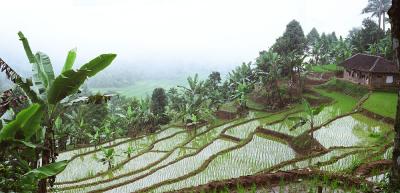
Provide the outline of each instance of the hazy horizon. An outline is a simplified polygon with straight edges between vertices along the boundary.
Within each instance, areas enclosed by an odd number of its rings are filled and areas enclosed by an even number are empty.
[[[346,36],[353,27],[360,27],[363,19],[369,15],[361,15],[361,11],[367,4],[368,0],[290,0],[276,1],[254,0],[221,0],[217,1],[207,0],[138,0],[134,1],[122,0],[111,1],[101,0],[70,0],[58,1],[44,0],[34,1],[22,0],[6,1],[0,0],[2,8],[0,26],[0,57],[17,69],[29,72],[30,68],[22,46],[18,39],[17,32],[22,31],[30,42],[33,51],[43,51],[49,55],[57,72],[61,69],[68,51],[76,46],[78,50],[76,67],[102,53],[116,52],[118,56],[111,68],[102,73],[119,72],[133,73],[133,76],[155,77],[161,75],[166,77],[197,72],[201,73],[216,70],[225,72],[244,62],[254,60],[259,51],[268,49],[284,31],[287,23],[294,19],[300,22],[306,35],[315,26],[319,32],[329,33],[335,31],[338,36]]]

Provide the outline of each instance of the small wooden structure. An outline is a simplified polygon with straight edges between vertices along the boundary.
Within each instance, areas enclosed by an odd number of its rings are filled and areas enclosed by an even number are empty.
[[[373,90],[394,90],[399,88],[400,82],[400,76],[398,67],[395,63],[384,58],[383,57],[364,54],[357,54],[338,65],[344,67],[343,75],[343,79],[354,83],[364,85],[368,87]]]

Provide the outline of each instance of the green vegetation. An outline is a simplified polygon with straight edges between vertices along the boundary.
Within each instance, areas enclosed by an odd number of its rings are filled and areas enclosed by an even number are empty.
[[[389,157],[391,152],[396,152],[392,142],[395,135],[391,126],[367,115],[360,107],[382,116],[394,118],[397,98],[395,93],[371,92],[365,87],[334,78],[322,85],[314,86],[314,81],[309,85],[310,72],[324,73],[339,71],[338,64],[357,51],[391,57],[389,36],[373,20],[365,19],[360,30],[352,30],[348,38],[337,37],[334,32],[320,35],[315,28],[306,36],[299,21],[294,20],[288,23],[284,32],[269,49],[260,51],[258,56],[254,61],[243,63],[234,69],[223,79],[218,71],[211,72],[208,77],[190,76],[185,81],[167,82],[163,81],[138,82],[130,88],[104,90],[120,92],[123,96],[92,94],[84,82],[110,65],[116,56],[115,54],[102,54],[75,70],[76,49],[70,50],[60,75],[56,76],[48,56],[41,52],[33,54],[27,40],[22,33],[18,34],[32,67],[33,77],[23,79],[7,64],[0,59],[0,68],[16,86],[0,95],[0,115],[8,115],[0,120],[0,154],[0,191],[9,192],[133,192],[155,192],[176,191],[217,181],[258,174],[274,175],[280,171],[288,175],[296,171],[305,172],[305,181],[299,185],[310,185],[310,191],[318,190],[320,193],[325,186],[334,189],[348,190],[346,179],[355,177],[356,182],[368,184],[351,187],[352,191],[368,191],[371,186],[364,180],[372,174],[358,174],[366,163],[371,163],[376,175],[388,173],[386,169],[377,173],[374,162]],[[292,188],[293,182],[281,180],[277,189]],[[367,13],[382,14],[382,10],[375,10],[370,6],[363,11]],[[249,187],[237,185],[238,192],[247,192]],[[258,191],[257,184],[251,184],[251,192]],[[127,97],[134,95],[142,98]]]
[[[91,88],[91,90],[95,93],[99,92],[103,93],[107,93],[114,92],[126,97],[132,97],[145,98],[146,96],[150,96],[155,88],[163,88],[167,90],[171,88],[176,87],[176,85],[182,85],[186,82],[184,78],[180,79],[173,79],[154,80],[150,79],[142,80],[135,81],[131,86],[116,88],[118,87],[106,88]]]
[[[346,81],[340,80],[335,78],[322,85],[318,86],[318,88],[322,88],[330,91],[334,91],[342,93],[346,95],[351,96],[356,98],[360,98],[367,94],[369,92],[367,88],[361,85],[354,84]]]
[[[396,114],[397,97],[397,93],[389,92],[373,92],[369,97],[367,101],[363,104],[363,108],[364,108],[372,112],[382,116],[392,118],[394,119]]]
[[[32,79],[25,79],[20,76],[3,61],[0,68],[4,69],[8,79],[20,87],[30,100],[31,103],[24,110],[18,111],[12,121],[7,123],[0,131],[0,142],[3,147],[0,153],[1,163],[1,174],[2,190],[8,191],[29,192],[47,192],[47,183],[54,180],[56,174],[64,170],[68,162],[64,161],[56,162],[54,130],[61,121],[54,121],[60,116],[61,112],[71,106],[68,100],[71,95],[76,94],[87,78],[92,77],[110,65],[117,55],[113,54],[103,54],[95,58],[82,66],[77,70],[72,69],[76,56],[76,50],[71,50],[68,55],[62,71],[60,75],[55,76],[52,65],[48,56],[41,52],[37,52],[34,56],[27,39],[20,31],[18,35],[22,43],[29,62],[32,66],[33,75]],[[92,101],[95,103],[102,103],[103,98],[99,96],[99,100],[87,99],[83,102]],[[1,113],[10,110],[14,111],[19,109],[11,109],[12,106],[2,107]],[[8,96],[0,97],[6,101]]]
[[[219,109],[219,110],[232,113],[236,113],[238,112],[238,108],[239,104],[238,106],[237,102],[233,101],[231,102],[225,103],[220,106]]]
[[[168,148],[166,154],[172,153],[166,159],[156,156],[155,159],[140,167],[128,170],[128,166],[124,170],[119,170],[113,176],[107,177],[105,181],[100,178],[95,178],[77,182],[72,184],[63,184],[61,180],[57,182],[56,188],[67,189],[76,192],[83,192],[97,190],[108,190],[112,185],[117,185],[116,190],[120,191],[131,190],[153,190],[157,192],[180,189],[198,184],[203,184],[215,180],[227,179],[238,176],[253,174],[259,171],[267,170],[278,164],[283,164],[287,161],[287,167],[294,164],[301,168],[308,167],[307,162],[298,161],[290,148],[280,142],[274,142],[274,138],[253,136],[259,124],[255,122],[245,122],[241,120],[235,122],[239,125],[235,127],[230,123],[224,124],[223,126],[212,128],[206,133],[197,133],[198,139],[208,136],[210,137],[204,143],[196,140],[178,136],[162,140],[165,147],[173,141],[179,145],[172,149]],[[369,146],[373,144],[386,143],[390,140],[381,141],[376,143],[376,137],[371,137],[371,140],[363,140],[367,137],[372,136],[378,132],[386,132],[391,131],[384,125],[380,125],[376,122],[371,124],[370,119],[365,117],[360,119],[353,119],[348,117],[345,129],[342,124],[344,120],[338,120],[331,126],[315,133],[317,139],[328,147],[335,146],[346,146],[350,148],[353,146]],[[356,154],[345,159],[339,159],[334,156],[345,156],[348,151],[343,150],[329,156],[322,155],[314,157],[311,164],[324,160],[327,162],[323,165],[319,165],[323,170],[332,171],[340,170],[345,171],[350,168],[358,167],[362,162],[355,162],[354,159],[363,159],[362,154]],[[230,148],[236,145],[232,142],[223,142],[217,139],[220,132],[230,135],[240,137],[243,146],[239,148]],[[190,142],[194,144],[195,140],[198,145],[189,147],[196,147],[197,151],[193,154],[188,152],[179,155],[175,148]],[[268,122],[273,122],[284,117],[288,112],[282,112],[268,118]],[[326,115],[332,107],[328,106],[322,110],[321,115]],[[200,158],[205,152],[212,152],[215,156]],[[126,165],[134,165],[138,163],[136,159],[126,162]],[[330,96],[341,96],[340,93],[335,93],[329,92]],[[183,160],[176,157],[174,152],[178,155],[184,156]],[[348,104],[339,102],[334,105],[346,105]],[[337,165],[335,161],[328,162],[337,159],[341,161]],[[166,176],[171,170],[175,174]],[[190,163],[191,167],[181,167]],[[203,167],[204,163],[209,163],[208,167]],[[368,128],[361,131],[358,128]],[[339,137],[346,140],[336,140]],[[233,165],[236,169],[234,170],[230,169]],[[122,144],[114,148],[119,149]],[[140,185],[145,181],[147,185]],[[143,158],[147,154],[141,154]],[[129,174],[130,177],[122,177]],[[259,116],[260,120],[265,118]],[[287,156],[292,154],[292,158]],[[68,171],[63,173],[68,175]],[[353,130],[356,134],[352,134]],[[347,138],[350,134],[351,138]],[[224,150],[223,153],[218,153]],[[344,129],[339,131],[340,128]]]
[[[332,72],[340,71],[341,69],[341,67],[336,65],[337,64],[329,64],[325,65],[311,65],[311,67],[310,71],[313,72],[321,73]]]
[[[329,91],[321,89],[315,89],[317,92],[324,96],[332,98],[337,103],[335,103],[331,106],[335,108],[335,109],[339,109],[342,113],[349,112],[357,105],[358,100],[353,97],[350,96],[342,93],[341,92],[337,92]]]

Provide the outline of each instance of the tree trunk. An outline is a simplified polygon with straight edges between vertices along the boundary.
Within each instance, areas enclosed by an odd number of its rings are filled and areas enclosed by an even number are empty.
[[[312,120],[310,122],[311,134],[311,138],[314,138],[314,122],[312,117]]]
[[[381,15],[383,14],[379,14],[378,17],[378,23],[380,30],[381,28],[381,24],[382,16]]]
[[[395,130],[394,147],[392,160],[393,162],[392,168],[390,176],[390,187],[392,192],[396,192],[400,191],[400,90],[398,90],[398,100],[396,116],[394,128]],[[395,54],[396,61],[400,70],[399,58],[400,60],[400,49],[399,45],[400,35],[400,0],[392,0],[392,6],[388,13],[391,19],[392,31],[393,42],[394,48],[396,55]]]
[[[63,136],[59,138],[58,141],[58,147],[59,149],[57,150],[61,151],[65,151],[67,148],[67,146],[68,136]]]
[[[382,20],[383,30],[385,33],[386,35],[385,22],[385,15],[384,13],[382,18],[383,22]]]
[[[51,143],[49,139],[50,138],[49,133],[46,128],[45,138],[44,141],[44,145],[45,149],[43,149],[42,154],[42,161],[41,166],[44,166],[50,163],[50,156],[51,152],[49,151]],[[39,193],[46,193],[47,191],[47,178],[46,178],[39,181],[38,190]]]
[[[318,193],[322,193],[323,191],[323,190],[322,186],[318,186],[318,190],[317,191]]]

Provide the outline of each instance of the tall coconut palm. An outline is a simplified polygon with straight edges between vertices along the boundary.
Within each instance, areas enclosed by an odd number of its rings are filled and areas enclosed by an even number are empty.
[[[367,7],[364,8],[362,12],[363,14],[370,13],[372,14],[372,17],[377,17],[378,19],[378,21],[379,27],[383,26],[383,30],[385,31],[385,22],[387,21],[386,18],[386,12],[390,9],[391,5],[391,0],[368,0],[368,4]]]

